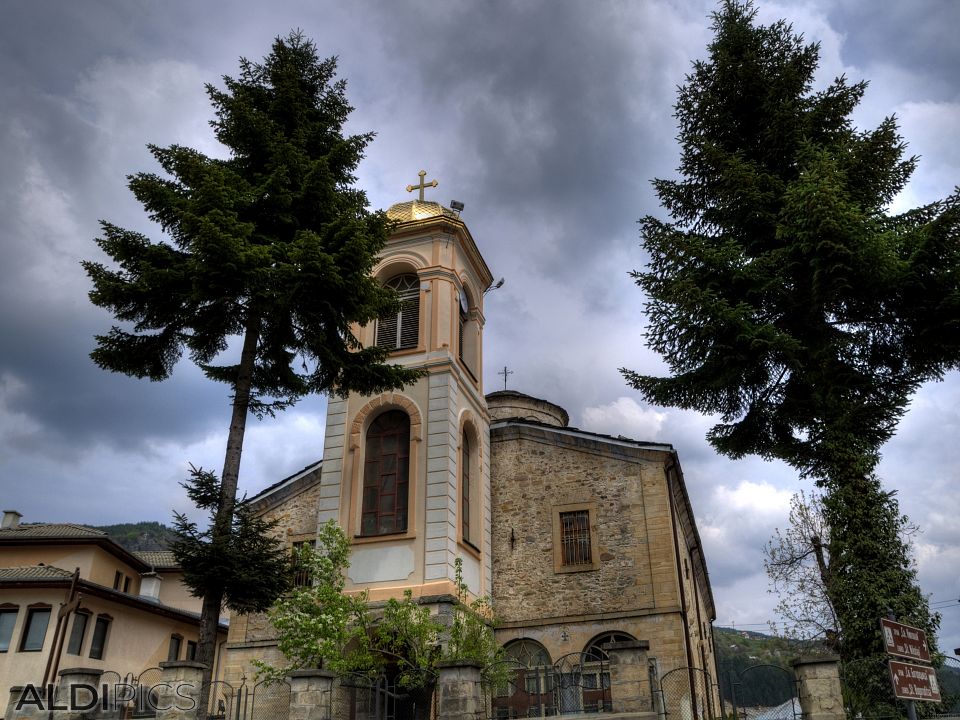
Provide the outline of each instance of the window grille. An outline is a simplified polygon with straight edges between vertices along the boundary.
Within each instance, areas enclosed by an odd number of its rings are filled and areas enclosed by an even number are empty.
[[[294,587],[308,587],[312,585],[312,575],[308,567],[303,561],[301,554],[304,547],[309,546],[313,547],[313,541],[297,541],[292,544],[291,550],[293,557],[293,583]]]
[[[401,309],[397,314],[378,320],[376,333],[376,345],[388,349],[399,349],[416,348],[419,343],[419,310],[420,288],[419,278],[414,274],[406,274],[394,278],[386,284],[398,292],[401,303]]]
[[[592,564],[592,552],[591,548],[589,510],[576,510],[578,511],[560,512],[562,565],[567,566],[588,565]]]

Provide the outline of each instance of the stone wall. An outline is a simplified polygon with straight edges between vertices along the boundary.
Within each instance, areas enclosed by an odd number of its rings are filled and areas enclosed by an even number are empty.
[[[553,662],[570,653],[578,653],[602,633],[620,632],[649,643],[649,660],[662,674],[688,664],[687,637],[691,642],[692,664],[714,675],[710,610],[702,591],[708,584],[707,578],[695,578],[698,568],[690,561],[688,543],[689,529],[673,522],[667,478],[669,465],[676,459],[670,446],[646,445],[572,431],[516,422],[494,427],[491,434],[492,530],[495,611],[500,622],[496,635],[502,644],[521,637],[534,640],[545,646]],[[572,573],[556,566],[554,554],[554,517],[558,505],[584,504],[590,507],[591,524],[596,526],[596,563],[589,569]],[[648,666],[637,666],[631,694],[638,698],[652,695]],[[684,583],[685,606],[681,604],[680,583]],[[678,572],[677,548],[682,552]]]

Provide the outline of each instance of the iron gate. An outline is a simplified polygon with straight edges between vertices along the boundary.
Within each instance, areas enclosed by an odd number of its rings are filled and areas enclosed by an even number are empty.
[[[509,678],[498,687],[487,688],[493,718],[544,717],[567,714],[611,712],[612,708],[609,663],[591,654],[578,652],[565,655],[551,665],[528,667],[515,660],[506,660]]]
[[[767,664],[759,664],[744,669],[732,684],[733,695],[732,700],[738,717],[743,718],[749,717],[755,720],[798,720],[801,715],[798,698],[798,682],[793,671],[777,665]]]
[[[207,716],[209,720],[286,720],[289,714],[290,694],[290,684],[285,681],[261,681],[249,686],[244,679],[237,687],[225,681],[214,681],[209,684],[208,709]]]

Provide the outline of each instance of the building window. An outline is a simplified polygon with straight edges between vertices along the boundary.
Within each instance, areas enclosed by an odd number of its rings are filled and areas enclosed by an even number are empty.
[[[67,653],[73,655],[80,655],[89,618],[89,614],[85,612],[77,612],[74,617],[70,638],[68,644]]]
[[[18,606],[11,605],[7,605],[0,607],[0,652],[9,652],[10,645],[19,610]]]
[[[470,521],[471,511],[471,504],[470,500],[471,490],[471,448],[468,434],[464,432],[462,437],[461,458],[462,466],[461,491],[461,513],[462,537],[465,542],[471,542],[471,525]]]
[[[403,274],[392,279],[385,284],[397,291],[401,304],[401,310],[395,315],[379,319],[377,323],[376,336],[376,345],[388,349],[398,349],[417,348],[419,341],[419,317],[420,283],[417,274]]]
[[[185,659],[189,661],[194,661],[196,658],[197,642],[191,641],[187,641],[186,654]]]
[[[504,656],[508,666],[512,671],[512,676],[507,684],[496,688],[492,701],[495,717],[531,717],[552,716],[556,714],[557,689],[563,692],[563,685],[558,689],[556,681],[558,677],[549,654],[545,647],[532,639],[523,638],[511,641],[504,646]]]
[[[104,655],[106,642],[111,618],[107,615],[99,615],[96,620],[90,648],[89,658],[94,659],[102,659]]]
[[[124,577],[123,588],[123,592],[125,593],[129,593],[130,589],[131,579],[128,575]]]
[[[29,608],[25,627],[22,637],[20,650],[26,652],[41,651],[44,643],[46,630],[49,623],[51,612],[49,607]]]
[[[168,661],[175,661],[179,660],[182,641],[182,636],[178,634],[171,635],[168,651]]]
[[[596,518],[597,508],[595,503],[556,506],[553,510],[553,528],[554,568],[556,572],[573,572],[599,568],[596,531]]]
[[[405,412],[393,410],[382,414],[372,423],[367,433],[361,517],[361,536],[372,536],[407,532],[407,508],[409,477],[410,420]]]
[[[116,570],[113,585],[113,590],[120,590],[124,577],[122,572]]]
[[[577,510],[573,511],[560,513],[561,535],[561,547],[562,565],[569,566],[590,564],[592,555],[591,550],[590,525],[589,510]]]
[[[306,547],[314,548],[314,540],[294,541],[291,546],[293,573],[293,583],[294,587],[308,587],[312,585],[312,577],[309,567],[303,560],[301,555]]]

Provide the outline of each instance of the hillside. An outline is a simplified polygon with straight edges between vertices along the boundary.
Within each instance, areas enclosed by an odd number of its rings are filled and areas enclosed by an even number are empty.
[[[817,644],[790,640],[757,632],[718,627],[714,631],[718,670],[722,697],[730,702],[736,693],[738,705],[753,707],[772,707],[780,704],[793,695],[793,676],[791,662],[799,656],[824,651]]]
[[[111,538],[126,549],[132,551],[166,550],[175,536],[172,529],[158,522],[139,522],[137,523],[124,523],[112,525],[96,526],[96,529],[106,532]]]

